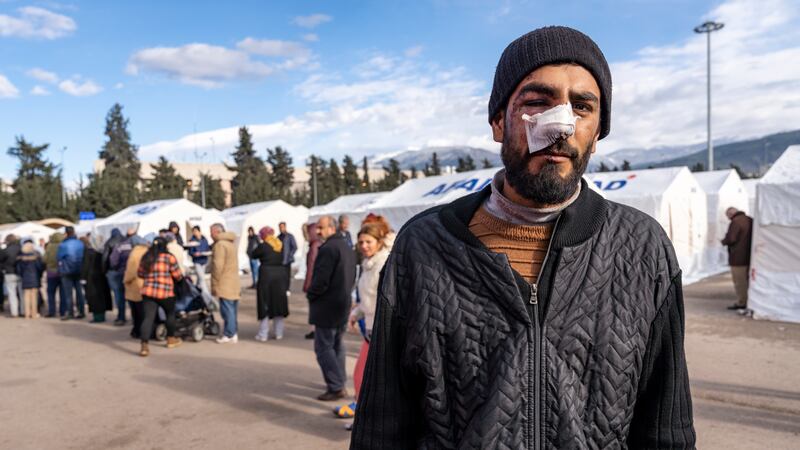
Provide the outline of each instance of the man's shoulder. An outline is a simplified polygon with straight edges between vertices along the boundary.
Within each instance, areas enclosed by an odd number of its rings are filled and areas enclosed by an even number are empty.
[[[649,215],[633,207],[611,201],[608,201],[609,206],[608,211],[608,220],[613,227],[619,231],[629,234],[646,234],[650,235],[655,234],[660,238],[667,239],[666,233],[660,223],[655,219]]]

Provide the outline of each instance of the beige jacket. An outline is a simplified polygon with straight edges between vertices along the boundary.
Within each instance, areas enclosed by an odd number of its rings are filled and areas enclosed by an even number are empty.
[[[125,291],[125,298],[130,301],[137,302],[142,301],[142,296],[140,292],[143,284],[143,279],[139,278],[137,274],[139,266],[144,255],[149,248],[145,245],[137,245],[132,249],[127,262],[123,280]]]
[[[240,283],[237,250],[234,243],[237,236],[232,232],[223,232],[218,235],[217,239],[212,247],[211,268],[211,288],[213,296],[227,300],[239,300],[241,295],[241,287]]]

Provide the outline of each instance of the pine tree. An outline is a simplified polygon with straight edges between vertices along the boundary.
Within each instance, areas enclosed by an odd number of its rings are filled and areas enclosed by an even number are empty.
[[[205,183],[205,207],[221,210],[226,209],[226,202],[225,193],[221,186],[221,179],[212,177],[209,172],[203,173],[199,173],[200,179],[200,183],[196,186],[196,190],[191,193],[191,199],[193,202],[202,206],[202,199],[203,195],[202,191],[203,187],[203,183]]]
[[[433,152],[430,167],[430,175],[432,176],[436,176],[441,175],[442,172],[438,158],[437,152]]]
[[[278,146],[273,150],[267,148],[267,162],[271,168],[271,176],[274,196],[287,202],[292,201],[292,188],[294,180],[294,175],[293,160],[289,153],[280,146]]]
[[[139,202],[141,196],[139,191],[141,163],[138,158],[138,148],[132,144],[130,134],[128,130],[129,120],[123,116],[122,111],[123,107],[116,102],[106,116],[105,135],[107,139],[99,153],[100,158],[104,161],[104,168],[102,172],[90,175],[89,183],[84,193],[85,209],[93,211],[100,217],[106,217],[126,207]]]
[[[311,206],[321,205],[327,203],[330,196],[327,191],[329,183],[328,180],[328,175],[327,162],[314,155],[311,154],[308,174],[309,176],[309,188],[308,186],[309,196],[308,202]],[[317,199],[316,205],[314,203],[314,198],[315,180],[314,173],[316,170],[316,177]]]
[[[362,169],[362,174],[363,172],[361,183],[361,192],[372,192],[372,184],[370,180],[369,173],[369,169],[367,157],[366,156],[363,158]]]
[[[410,178],[412,179],[416,179],[418,178],[418,174],[417,170],[415,166],[412,166],[411,169]]]
[[[145,196],[148,200],[157,200],[183,198],[183,194],[187,184],[187,180],[178,174],[173,166],[164,156],[160,156],[156,164],[150,164],[153,171],[151,179],[147,180]]]
[[[429,163],[426,163],[424,167],[422,172],[425,177],[433,176],[432,175],[432,174]]]
[[[408,176],[402,172],[398,161],[394,159],[389,159],[389,165],[383,167],[385,174],[383,179],[378,182],[379,190],[382,191],[389,191],[395,189],[403,183],[408,180]]]
[[[330,159],[328,167],[326,189],[329,196],[328,202],[344,194],[344,181],[343,176],[338,164],[335,159]]]
[[[475,164],[473,159],[469,154],[464,158],[458,157],[458,164],[455,171],[459,173],[464,172],[471,171],[476,169]]]
[[[632,170],[632,168],[630,162],[627,160],[623,160],[623,163],[621,169],[623,171],[628,171]]]
[[[701,162],[697,162],[697,163],[690,167],[690,171],[693,172],[701,172],[705,171],[705,168],[703,163]]]
[[[343,162],[343,180],[344,192],[347,194],[353,194],[361,191],[361,183],[354,160],[349,155],[345,155]]]
[[[8,155],[19,159],[19,165],[16,177],[12,185],[14,191],[6,198],[9,202],[7,212],[14,221],[19,222],[43,219],[47,217],[58,216],[67,217],[66,211],[62,202],[62,184],[60,178],[60,171],[56,173],[56,167],[46,159],[44,154],[50,144],[36,145],[27,141],[21,136],[16,138],[16,146],[8,148]]]
[[[493,168],[494,166],[487,157],[482,160],[482,168],[484,169]]]
[[[246,126],[239,128],[239,143],[232,155],[235,165],[226,167],[230,170],[236,172],[231,182],[232,194],[232,206],[240,205],[269,200],[271,195],[271,184],[270,175],[263,160],[257,155],[252,142],[252,136]]]
[[[605,164],[606,163],[601,161],[599,166],[598,167],[597,172],[609,172],[612,170]]]

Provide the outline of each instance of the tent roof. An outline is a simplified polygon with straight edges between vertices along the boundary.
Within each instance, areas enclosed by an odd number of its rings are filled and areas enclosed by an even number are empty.
[[[765,184],[800,184],[800,145],[794,145],[787,148],[779,158],[775,162],[766,174],[762,177],[761,182]]]
[[[734,169],[729,169],[727,170],[722,170],[702,172],[696,172],[693,174],[703,190],[707,193],[713,193],[718,192],[729,179],[734,176],[738,177]]]
[[[383,196],[370,206],[388,208],[400,206],[428,204],[433,205],[447,202],[476,191],[487,184],[499,169],[495,168],[474,171],[421,178],[408,180],[397,188]]]
[[[98,222],[97,224],[106,223],[140,221],[147,217],[150,217],[167,210],[168,207],[185,206],[205,211],[202,207],[185,199],[167,199],[165,200],[157,200],[130,206]]]
[[[275,200],[273,201],[260,202],[241,205],[223,210],[222,215],[227,219],[228,217],[246,215],[256,213],[281,203],[291,206],[280,200]]]
[[[341,196],[324,205],[318,206],[311,209],[311,215],[317,215],[331,212],[352,211],[366,206],[389,193],[387,192],[376,192],[372,193],[366,193],[346,195]]]
[[[668,190],[673,183],[684,171],[689,172],[687,167],[670,167],[666,168],[626,171],[622,171],[595,173],[588,173],[583,176],[595,184],[608,199],[627,197],[639,197],[645,195],[658,195]]]

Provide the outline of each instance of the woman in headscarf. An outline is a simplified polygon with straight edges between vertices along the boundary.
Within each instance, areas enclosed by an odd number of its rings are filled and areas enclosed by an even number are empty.
[[[255,338],[259,341],[264,342],[269,338],[270,325],[269,320],[273,320],[275,339],[282,339],[284,330],[283,319],[289,315],[287,294],[288,285],[285,273],[285,268],[282,263],[282,242],[276,237],[273,228],[265,227],[259,231],[259,236],[262,242],[256,246],[249,256],[260,261],[260,265],[257,286],[257,311],[260,324],[259,331]]]

